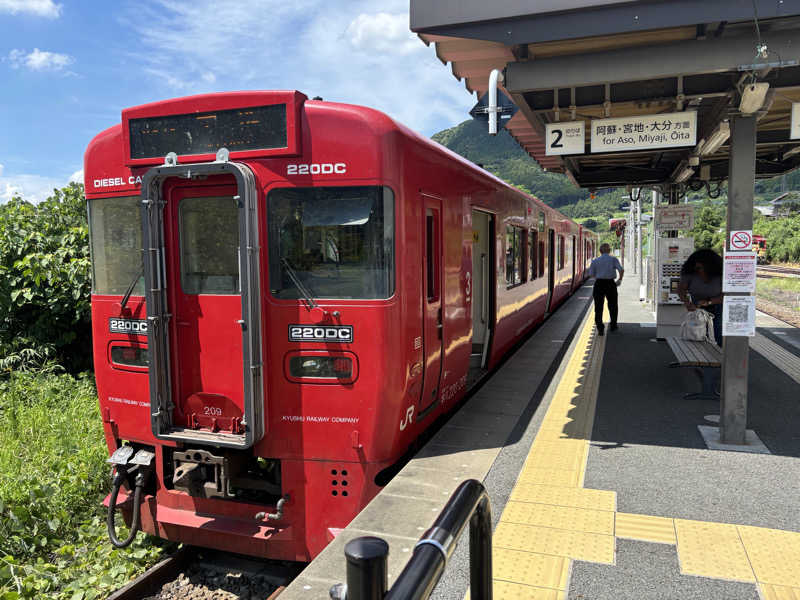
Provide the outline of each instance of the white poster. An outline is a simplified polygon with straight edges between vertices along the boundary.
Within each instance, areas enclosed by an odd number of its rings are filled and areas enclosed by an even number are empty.
[[[723,286],[723,293],[734,292],[751,293],[755,292],[756,284],[756,267],[757,255],[753,252],[729,252],[724,253]]]
[[[585,126],[584,121],[576,121],[574,122],[568,122],[546,123],[546,155],[585,154]]]
[[[723,306],[723,336],[738,336],[753,337],[755,334],[755,296],[725,296]]]
[[[790,139],[800,139],[800,103],[794,101],[791,105],[791,116],[790,135]]]
[[[697,114],[695,110],[682,112],[591,120],[591,153],[599,153],[690,146],[697,145]]]
[[[688,230],[694,228],[694,206],[686,204],[661,204],[655,206],[656,221],[657,231],[681,230]]]

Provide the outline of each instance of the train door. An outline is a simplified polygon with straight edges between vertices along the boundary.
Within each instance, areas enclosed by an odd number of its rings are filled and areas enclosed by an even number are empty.
[[[493,235],[493,215],[473,209],[472,217],[472,344],[470,368],[485,368],[493,322],[493,313],[491,309],[493,302],[491,282],[494,280],[493,268],[494,262],[491,255]]]
[[[168,282],[173,313],[171,320],[172,352],[172,373],[174,405],[173,424],[191,430],[222,431],[238,435],[243,427],[244,408],[242,334],[242,307],[239,276],[239,211],[235,185],[197,188],[173,187],[168,196],[168,216],[165,223],[169,257]]]
[[[548,246],[547,250],[548,254],[548,263],[547,267],[548,273],[548,289],[547,312],[550,312],[552,308],[555,283],[555,272],[556,268],[555,261],[555,233],[553,229],[548,229]]]
[[[424,217],[422,238],[425,242],[423,257],[424,291],[423,326],[424,369],[422,397],[417,420],[421,419],[438,404],[442,360],[443,338],[443,251],[442,228],[442,199],[423,194]]]
[[[574,288],[576,283],[577,256],[576,237],[573,235],[571,239],[571,252],[572,272],[571,287]]]

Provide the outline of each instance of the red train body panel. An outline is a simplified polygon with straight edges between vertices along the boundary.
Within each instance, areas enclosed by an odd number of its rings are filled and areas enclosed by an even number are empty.
[[[527,333],[584,281],[586,268],[595,251],[596,237],[539,201],[511,187],[457,155],[368,108],[310,100],[296,92],[248,92],[189,97],[125,110],[122,123],[97,135],[85,153],[85,174],[95,274],[92,308],[95,368],[101,412],[111,453],[124,443],[154,451],[154,475],[143,501],[142,529],[169,539],[278,559],[309,560],[381,489],[382,471],[396,462],[440,415],[452,409],[466,393],[469,369],[491,369]],[[214,139],[205,144],[212,152],[190,148],[150,191],[141,188],[165,157],[145,155],[182,142],[172,134],[210,131],[203,119],[213,121],[231,150],[229,161],[252,173],[254,239],[243,243],[242,183],[222,167],[216,175]],[[282,147],[236,151],[251,142],[248,122],[258,128],[276,117],[239,110],[232,129],[220,132],[231,110],[280,105],[286,107],[278,120]],[[142,247],[147,258],[154,229],[146,224],[153,189],[158,193],[163,252],[123,304],[127,283],[138,274]],[[162,294],[164,320],[146,309],[145,294]],[[163,399],[152,384],[158,368],[171,397]],[[255,278],[245,287],[241,265],[254,265]],[[190,461],[203,453],[217,468]],[[242,296],[258,302],[248,314]],[[252,444],[240,442],[246,430],[253,435]],[[258,407],[247,409],[248,398],[257,398]],[[129,515],[132,499],[128,498],[121,508]],[[275,512],[280,497],[287,498],[282,511]]]

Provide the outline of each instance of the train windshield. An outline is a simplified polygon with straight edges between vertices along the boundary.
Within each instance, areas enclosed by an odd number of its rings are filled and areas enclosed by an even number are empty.
[[[132,294],[144,295],[144,284],[142,274],[140,197],[136,196],[89,200],[89,217],[93,280],[93,293],[123,295],[133,283]]]
[[[282,188],[271,191],[267,197],[269,237],[270,285],[273,296],[283,299],[302,299],[307,293],[315,298],[332,299],[386,299],[394,294],[394,195],[388,187],[357,187]]]

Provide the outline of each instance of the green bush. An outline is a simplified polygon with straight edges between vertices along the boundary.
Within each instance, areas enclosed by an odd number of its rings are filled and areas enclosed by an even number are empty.
[[[13,369],[36,367],[52,358],[74,373],[91,366],[90,294],[91,282],[87,219],[82,185],[71,183],[37,206],[16,197],[0,207],[0,349],[0,372],[8,372]]]
[[[90,375],[14,373],[0,383],[0,517],[0,600],[14,600],[21,598],[90,599],[104,596],[160,557],[164,543],[141,534],[128,550],[114,550],[107,539],[101,500],[110,487],[109,469],[105,461],[107,455],[94,385]]]
[[[775,219],[759,218],[754,225],[754,233],[765,237],[767,246],[767,260],[771,262],[800,262],[800,216],[784,217]]]

